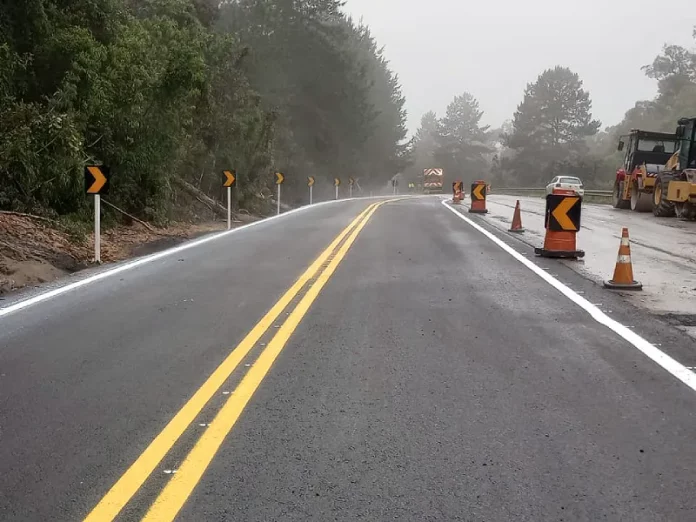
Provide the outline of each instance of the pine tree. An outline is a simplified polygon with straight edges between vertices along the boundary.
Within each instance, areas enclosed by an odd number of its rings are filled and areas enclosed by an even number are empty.
[[[575,161],[587,151],[586,139],[596,134],[601,124],[592,118],[591,110],[592,106],[589,93],[583,89],[583,85],[578,75],[567,68],[558,66],[542,73],[534,83],[527,86],[522,103],[518,107],[514,117],[512,132],[506,136],[506,144],[517,153],[512,166],[519,183],[526,184],[539,183]]]
[[[455,180],[463,180],[467,183],[481,177],[487,168],[485,155],[491,152],[490,148],[486,145],[488,126],[481,126],[480,121],[483,115],[478,102],[470,93],[466,92],[457,97],[448,105],[445,116],[439,121],[436,139],[437,146],[434,155],[435,160],[445,169],[445,183]]]

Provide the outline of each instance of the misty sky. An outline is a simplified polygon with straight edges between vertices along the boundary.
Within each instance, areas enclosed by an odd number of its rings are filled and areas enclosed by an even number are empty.
[[[441,116],[452,97],[468,90],[478,99],[485,113],[483,122],[496,126],[511,118],[522,97],[527,83],[533,81],[544,69],[559,65],[567,66],[580,75],[592,98],[594,116],[602,121],[603,128],[617,123],[636,100],[652,98],[656,93],[656,82],[646,77],[639,68],[651,62],[666,42],[694,47],[692,32],[696,22],[696,0],[647,1],[643,0],[424,0],[347,0],[345,10],[357,20],[363,19],[385,51],[393,70],[399,75],[407,103],[410,132],[415,131],[424,112],[433,109]]]

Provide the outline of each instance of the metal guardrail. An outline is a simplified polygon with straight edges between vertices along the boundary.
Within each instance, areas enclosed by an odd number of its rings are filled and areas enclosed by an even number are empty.
[[[494,188],[492,186],[491,191],[492,194],[499,193],[510,193],[514,192],[523,193],[545,193],[545,187],[539,188],[502,188],[498,187]],[[586,189],[584,193],[585,196],[604,197],[610,197],[614,194],[612,190],[590,190]]]

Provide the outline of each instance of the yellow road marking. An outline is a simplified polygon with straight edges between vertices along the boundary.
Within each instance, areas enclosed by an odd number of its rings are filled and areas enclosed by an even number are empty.
[[[316,276],[322,266],[354,227],[381,203],[373,203],[362,212],[345,228],[255,326],[171,420],[86,517],[83,522],[103,522],[112,521],[130,500],[185,431],[195,420],[205,406],[278,317],[304,287],[307,282]]]
[[[558,222],[562,229],[566,231],[578,231],[572,220],[568,217],[567,213],[580,199],[576,197],[570,197],[562,200],[561,202],[552,213],[554,217]]]
[[[380,202],[371,208],[365,219],[358,225],[338,251],[325,270],[321,272],[315,282],[307,291],[290,315],[247,373],[209,426],[197,442],[175,474],[156,499],[143,519],[143,522],[160,522],[174,520],[198,483],[226,437],[232,429],[254,393],[270,370],[272,365],[301,321],[352,245],[360,232],[374,213],[384,202]]]

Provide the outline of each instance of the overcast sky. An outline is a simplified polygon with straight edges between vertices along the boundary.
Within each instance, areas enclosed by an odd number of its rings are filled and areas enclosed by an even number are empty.
[[[399,75],[407,103],[410,132],[415,131],[424,112],[435,110],[440,116],[455,95],[467,90],[477,97],[484,112],[484,122],[496,126],[511,118],[522,97],[527,83],[534,80],[544,69],[559,65],[567,66],[580,75],[592,98],[594,116],[602,121],[603,127],[617,123],[636,100],[652,98],[656,93],[656,83],[642,74],[641,66],[651,63],[666,42],[694,47],[692,32],[696,22],[696,0],[482,0],[347,0],[345,10],[357,20],[363,19],[385,51],[393,70]]]

